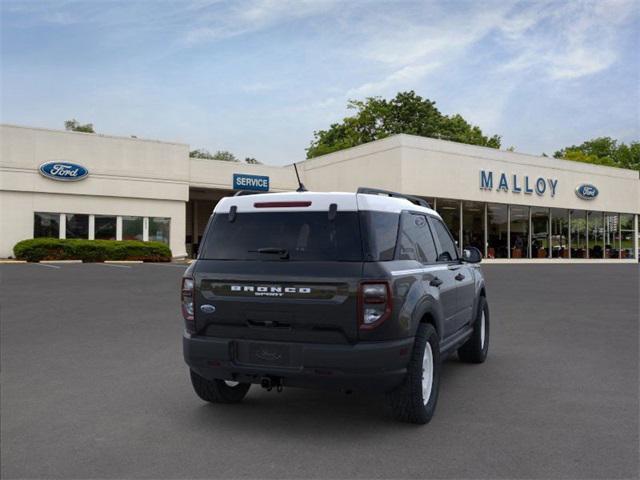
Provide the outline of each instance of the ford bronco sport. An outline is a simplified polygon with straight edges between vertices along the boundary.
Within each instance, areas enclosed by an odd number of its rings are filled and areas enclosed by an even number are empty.
[[[442,359],[455,351],[463,362],[482,363],[487,355],[489,340],[489,313],[483,277],[478,264],[482,254],[473,247],[464,248],[461,255],[443,220],[424,200],[381,190],[362,188],[356,193],[321,193],[301,192],[243,195],[223,198],[216,206],[207,226],[199,254],[182,278],[182,311],[186,325],[183,340],[184,356],[196,394],[205,401],[221,403],[241,402],[252,383],[279,390],[285,386],[386,392],[393,412],[401,420],[422,424],[429,422],[437,404]]]

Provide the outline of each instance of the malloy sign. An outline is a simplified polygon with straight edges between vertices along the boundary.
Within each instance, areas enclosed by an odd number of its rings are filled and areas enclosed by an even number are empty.
[[[558,179],[539,177],[531,177],[528,175],[508,174],[503,172],[494,174],[494,171],[480,170],[480,190],[493,190],[500,191],[516,193],[532,194],[534,193],[540,196],[548,195],[554,197],[557,191],[558,185]]]

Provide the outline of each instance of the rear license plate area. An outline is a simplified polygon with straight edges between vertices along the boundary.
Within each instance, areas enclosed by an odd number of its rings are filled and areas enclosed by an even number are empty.
[[[243,342],[238,344],[237,353],[237,362],[245,364],[270,366],[287,367],[291,366],[291,346],[284,344],[257,342]]]

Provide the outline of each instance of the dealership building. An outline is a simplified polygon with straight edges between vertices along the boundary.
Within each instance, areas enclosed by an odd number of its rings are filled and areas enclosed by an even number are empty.
[[[408,135],[396,135],[377,141],[296,163],[302,180],[310,191],[355,191],[360,185],[424,197],[441,214],[460,246],[473,245],[481,250],[488,262],[638,262],[638,216],[640,212],[640,179],[637,171],[574,162]],[[294,168],[190,158],[188,144],[6,125],[0,125],[0,259],[13,256],[12,248],[19,240],[41,237],[158,241],[168,243],[175,257],[191,256],[196,252],[207,221],[217,201],[240,190],[263,192],[293,191],[298,187]]]

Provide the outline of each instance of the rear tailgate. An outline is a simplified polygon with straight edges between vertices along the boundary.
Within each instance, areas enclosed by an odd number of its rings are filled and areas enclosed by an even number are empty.
[[[226,338],[321,343],[354,343],[358,338],[357,315],[357,290],[363,267],[362,262],[342,262],[222,260],[198,260],[193,273],[195,284],[195,324],[199,334]]]

